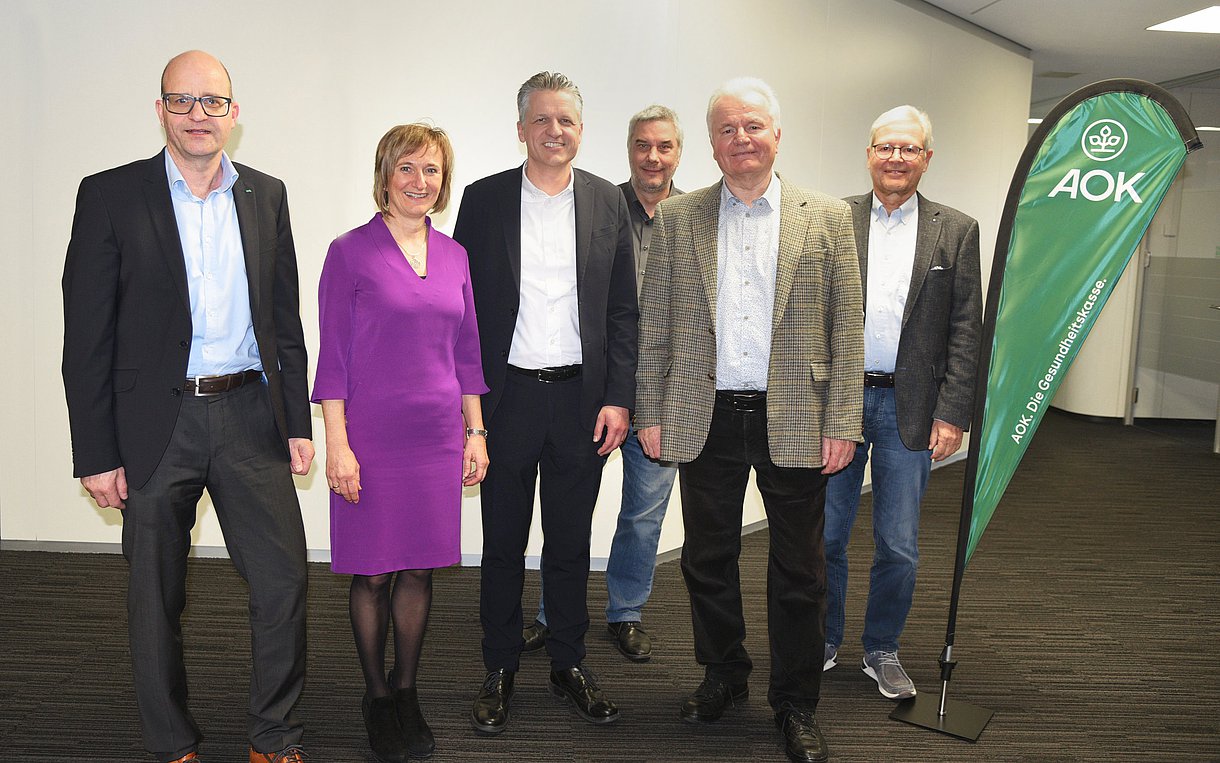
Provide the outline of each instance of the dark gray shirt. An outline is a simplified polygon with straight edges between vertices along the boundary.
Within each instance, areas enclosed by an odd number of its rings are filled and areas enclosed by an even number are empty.
[[[653,219],[648,214],[639,200],[630,181],[618,185],[629,207],[633,239],[633,249],[635,257],[635,271],[637,282],[637,298],[641,289],[646,269],[647,259],[653,231]],[[680,195],[685,193],[671,183],[670,196]]]

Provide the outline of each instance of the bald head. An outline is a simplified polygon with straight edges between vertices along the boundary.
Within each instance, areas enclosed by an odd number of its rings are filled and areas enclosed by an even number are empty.
[[[226,96],[231,97],[232,93],[231,77],[223,63],[210,54],[199,50],[190,50],[182,53],[170,59],[163,70],[160,82],[160,93],[168,92],[167,83],[173,79],[173,75],[183,70],[195,70],[211,68],[215,68],[222,72],[228,86]]]

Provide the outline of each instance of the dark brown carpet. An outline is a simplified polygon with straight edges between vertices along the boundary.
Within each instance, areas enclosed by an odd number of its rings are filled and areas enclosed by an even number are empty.
[[[1197,443],[1112,423],[1097,423],[1050,412],[965,576],[951,697],[997,711],[976,745],[888,720],[891,706],[860,671],[858,633],[871,550],[865,510],[854,539],[848,637],[837,668],[826,674],[819,716],[835,761],[1220,761],[1220,727],[1215,706],[1220,673],[1220,461]],[[763,604],[766,533],[746,537],[742,564],[755,672],[750,702],[711,727],[692,727],[677,720],[676,704],[702,677],[693,659],[687,602],[676,561],[661,565],[645,621],[655,638],[656,655],[649,664],[630,664],[616,654],[600,620],[605,579],[592,575],[589,663],[623,711],[621,723],[592,727],[546,693],[546,658],[525,658],[508,732],[491,740],[474,735],[466,716],[481,680],[476,569],[443,569],[436,576],[434,607],[421,675],[421,696],[439,742],[435,761],[743,761],[783,759],[765,699],[767,666]],[[143,761],[126,654],[123,559],[118,556],[3,551],[0,565],[0,761]],[[210,763],[245,761],[245,688],[249,653],[242,583],[226,560],[192,560],[186,635],[193,707],[206,736],[202,750]],[[368,761],[359,710],[362,687],[346,619],[346,580],[315,564],[311,569],[308,684],[298,710],[306,721],[311,760],[340,763]],[[922,692],[938,691],[936,658],[942,646],[963,467],[961,463],[934,472],[923,518],[923,556],[916,605],[903,639],[903,660]],[[535,588],[527,592],[527,608],[537,601]]]

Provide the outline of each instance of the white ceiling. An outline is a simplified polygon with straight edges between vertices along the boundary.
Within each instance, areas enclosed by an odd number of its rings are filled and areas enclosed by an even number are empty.
[[[1220,89],[1220,35],[1146,31],[1148,26],[1220,3],[1220,0],[925,0],[932,5],[1029,49],[1033,64],[1031,116],[1042,117],[1064,96],[1083,86],[1099,80],[1119,77],[1141,79],[1164,85],[1193,83]],[[1049,76],[1058,73],[1076,73],[1069,77]]]

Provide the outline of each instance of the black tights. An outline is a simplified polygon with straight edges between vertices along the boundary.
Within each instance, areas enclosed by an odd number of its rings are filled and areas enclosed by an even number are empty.
[[[349,610],[358,655],[368,691],[372,697],[388,696],[392,690],[414,686],[421,648],[429,613],[432,591],[432,569],[420,569],[369,576],[353,575],[350,591]],[[385,672],[385,647],[390,617],[393,616],[395,661],[393,672],[394,686],[390,685]]]

